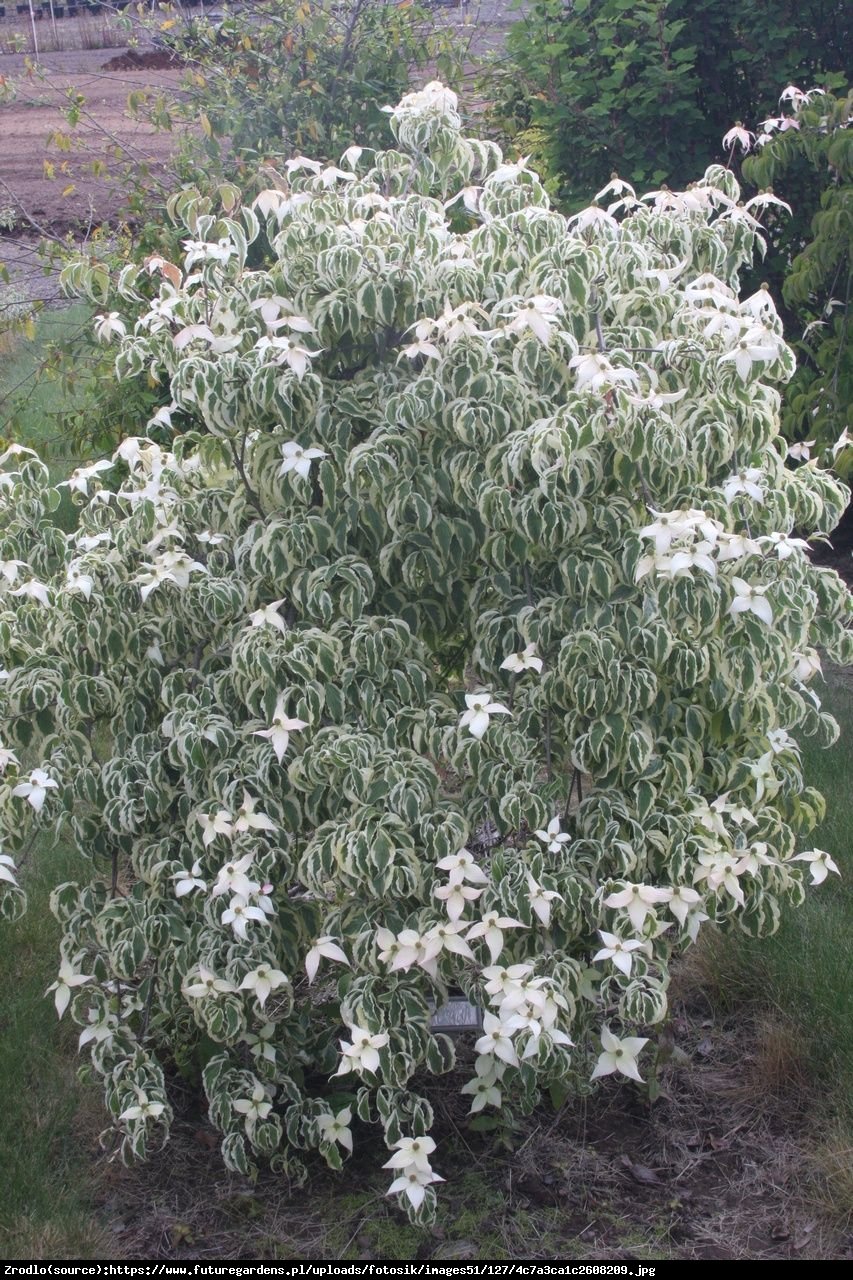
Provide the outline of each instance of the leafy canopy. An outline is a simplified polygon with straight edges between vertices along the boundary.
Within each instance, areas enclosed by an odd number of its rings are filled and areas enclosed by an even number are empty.
[[[524,150],[533,151],[552,187],[572,209],[579,208],[614,170],[634,184],[679,187],[691,181],[710,158],[722,158],[720,136],[732,121],[756,121],[776,109],[779,86],[787,83],[834,85],[850,83],[853,34],[850,6],[834,0],[761,0],[739,7],[716,0],[530,0],[508,34],[509,63],[496,104],[496,119]]]
[[[786,89],[784,114],[771,117],[746,138],[751,153],[743,161],[744,178],[760,188],[754,204],[765,203],[774,219],[770,280],[781,277],[782,298],[801,337],[795,344],[799,366],[785,394],[782,429],[795,444],[796,455],[808,457],[811,450],[829,449],[840,473],[846,478],[853,472],[853,438],[850,433],[849,407],[853,401],[853,178],[853,90],[841,97],[819,90],[803,92],[792,85]],[[781,198],[793,203],[781,213],[776,212]]]
[[[164,1067],[202,1079],[228,1167],[250,1173],[259,1157],[301,1179],[315,1150],[337,1169],[353,1147],[357,1124],[382,1126],[394,1194],[423,1219],[436,1203],[430,1079],[454,1068],[455,1043],[432,1027],[433,1009],[459,990],[485,1012],[461,1088],[482,1128],[614,1073],[650,1080],[654,1029],[666,1016],[670,957],[710,921],[772,931],[782,900],[801,900],[805,868],[816,883],[835,868],[823,852],[795,849],[823,811],[823,799],[803,782],[798,743],[803,734],[831,744],[837,726],[820,708],[818,644],[839,661],[850,656],[849,597],[834,572],[811,567],[798,531],[829,530],[846,504],[847,489],[815,463],[787,470],[778,426],[779,390],[793,364],[768,293],[738,301],[738,274],[759,240],[731,173],[714,166],[685,194],[638,199],[620,187],[621,217],[594,207],[569,220],[553,210],[537,174],[462,133],[455,94],[433,83],[392,110],[393,150],[348,149],[337,166],[295,157],[280,180],[246,205],[227,192],[227,212],[187,189],[169,203],[184,236],[183,259],[127,266],[117,283],[124,309],[97,318],[99,339],[117,342],[121,378],[156,377],[172,394],[147,431],[65,481],[79,505],[79,528],[65,535],[50,520],[59,496],[37,456],[17,446],[0,457],[0,820],[4,914],[24,909],[16,866],[45,832],[55,832],[93,861],[91,883],[57,885],[51,905],[65,928],[55,1006],[70,1013],[104,1083],[113,1139],[127,1159],[166,1139],[172,1115]],[[67,273],[69,284],[100,289],[85,262]],[[136,286],[160,281],[152,302]]]

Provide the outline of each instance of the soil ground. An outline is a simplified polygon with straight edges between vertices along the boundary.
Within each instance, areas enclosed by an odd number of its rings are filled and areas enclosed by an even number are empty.
[[[178,88],[181,68],[106,71],[103,65],[124,51],[97,49],[47,55],[38,74],[27,75],[22,55],[0,55],[0,76],[17,84],[17,98],[0,109],[0,205],[16,204],[38,227],[29,226],[21,213],[21,231],[44,229],[56,236],[110,220],[121,211],[120,193],[114,179],[94,176],[90,165],[96,156],[115,168],[110,152],[117,145],[131,157],[162,171],[174,146],[174,138],[127,116],[127,102],[130,92],[151,88]],[[82,93],[93,119],[83,118],[74,133],[79,145],[66,154],[47,144],[51,133],[67,128],[60,113],[68,89]],[[48,177],[44,167],[45,159],[55,164],[55,177]]]
[[[767,1086],[767,1026],[743,1016],[715,1017],[697,988],[676,1003],[671,1032],[681,1064],[665,1070],[663,1094],[650,1109],[632,1087],[610,1083],[587,1103],[568,1103],[560,1112],[538,1111],[514,1134],[514,1151],[500,1153],[491,1134],[472,1133],[467,1127],[466,1104],[452,1087],[471,1075],[470,1064],[436,1094],[435,1165],[447,1180],[439,1187],[439,1215],[435,1228],[412,1229],[401,1211],[384,1196],[389,1176],[379,1168],[387,1154],[377,1132],[355,1123],[356,1155],[340,1178],[325,1172],[320,1160],[310,1158],[310,1191],[290,1186],[285,1178],[262,1172],[257,1184],[225,1172],[200,1098],[185,1095],[168,1147],[147,1164],[128,1171],[111,1164],[104,1177],[100,1218],[120,1257],[158,1259],[515,1259],[613,1261],[680,1259],[853,1259],[853,1234],[823,1214],[809,1167],[810,1125],[807,1091],[798,1092],[795,1072],[779,1091]],[[459,1042],[460,1058],[471,1058],[470,1047]]]

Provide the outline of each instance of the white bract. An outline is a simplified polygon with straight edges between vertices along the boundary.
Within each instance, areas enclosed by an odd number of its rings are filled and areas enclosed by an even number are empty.
[[[60,966],[58,979],[47,990],[55,992],[55,1004],[57,1015],[61,1018],[66,1010],[70,1001],[73,988],[95,980],[93,975],[87,975],[76,972],[73,964],[67,960],[63,960]],[[3,858],[7,865],[11,865],[11,860]],[[0,866],[0,874],[4,868]]]
[[[306,953],[305,966],[310,984],[316,976],[322,958],[326,958],[349,966],[349,961],[344,951],[331,937],[325,936],[317,939]]]
[[[557,815],[550,820],[546,828],[535,832],[536,837],[547,846],[549,853],[558,854],[562,852],[564,846],[568,844],[572,838],[570,833],[562,829],[561,817]]]
[[[768,626],[773,626],[773,612],[770,603],[766,598],[768,587],[751,584],[740,578],[734,576],[732,583],[735,595],[729,607],[729,613],[734,616],[746,613],[751,613]]]
[[[336,1114],[324,1114],[318,1117],[317,1123],[322,1142],[339,1144],[351,1153],[353,1149],[352,1133],[349,1127],[352,1119],[352,1110],[347,1107],[342,1109]]]
[[[533,670],[541,674],[543,667],[543,660],[536,655],[536,647],[534,643],[529,643],[522,651],[509,655],[500,665],[500,669],[509,671],[514,674],[520,674],[528,670]]]
[[[812,884],[817,885],[823,883],[830,872],[840,875],[839,869],[833,858],[825,851],[816,849],[796,856],[794,860],[806,862],[810,871]]]
[[[312,461],[328,456],[326,452],[316,447],[305,448],[293,440],[280,445],[282,460],[279,470],[279,475],[285,475],[292,472],[305,478],[309,475]]]
[[[494,701],[491,694],[486,692],[465,695],[466,709],[459,721],[460,727],[467,728],[472,736],[479,739],[483,738],[490,724],[490,717],[496,715],[507,715],[511,714],[508,708],[501,703]]]
[[[11,796],[24,798],[27,802],[38,813],[42,810],[49,790],[58,788],[58,782],[49,776],[46,771],[40,768],[36,768],[31,772],[26,780],[19,783],[11,789]]]
[[[616,1072],[642,1083],[637,1062],[639,1054],[648,1042],[648,1038],[634,1037],[617,1038],[606,1025],[601,1028],[601,1043],[603,1051],[599,1056],[592,1076],[593,1080]]]
[[[816,457],[787,463],[779,428],[780,389],[794,367],[769,290],[739,297],[762,231],[729,169],[714,165],[685,191],[634,192],[618,180],[572,220],[557,212],[529,162],[463,133],[455,94],[433,82],[388,111],[393,148],[345,152],[340,168],[306,156],[252,177],[247,195],[178,189],[168,203],[187,266],[156,254],[105,289],[102,264],[74,263],[68,274],[96,305],[122,381],[155,387],[160,407],[114,453],[69,475],[75,529],[53,519],[63,493],[35,453],[18,444],[0,454],[0,916],[14,920],[25,907],[24,851],[48,861],[57,836],[93,867],[92,882],[54,887],[63,968],[51,990],[103,1085],[124,1160],[143,1156],[169,1136],[167,1063],[196,1076],[229,1171],[251,1178],[262,1160],[299,1185],[323,1158],[335,1169],[357,1141],[391,1150],[392,1192],[422,1226],[436,1209],[428,1076],[456,1088],[455,1044],[474,1051],[464,1104],[508,1127],[547,1097],[588,1091],[591,1074],[641,1078],[637,1055],[667,1016],[671,958],[713,924],[771,932],[783,905],[835,871],[829,853],[805,849],[823,803],[807,784],[797,743],[832,744],[837,728],[818,698],[821,659],[851,661],[850,596],[835,573],[812,565],[802,542],[835,526],[849,494]],[[452,1039],[439,1026],[460,991],[468,1027]]]

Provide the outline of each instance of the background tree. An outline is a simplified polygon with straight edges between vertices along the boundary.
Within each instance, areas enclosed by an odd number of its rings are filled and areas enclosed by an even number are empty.
[[[714,158],[724,158],[719,140],[734,120],[754,121],[777,110],[780,85],[848,84],[853,46],[853,11],[841,0],[760,0],[737,7],[719,0],[532,0],[508,35],[509,58],[503,89],[496,96],[496,117],[501,127],[544,166],[554,189],[571,209],[586,201],[589,193],[603,187],[614,170],[625,180],[647,187],[667,183],[680,188]]]
[[[810,442],[812,451],[830,450],[836,467],[846,478],[853,470],[853,441],[848,442],[853,400],[853,329],[850,312],[853,301],[853,133],[850,129],[853,91],[843,95],[798,93],[790,90],[792,114],[769,120],[742,164],[744,178],[764,192],[771,191],[791,206],[787,214],[771,201],[766,207],[770,223],[770,250],[761,272],[781,295],[799,366],[784,395],[782,427],[791,441]]]

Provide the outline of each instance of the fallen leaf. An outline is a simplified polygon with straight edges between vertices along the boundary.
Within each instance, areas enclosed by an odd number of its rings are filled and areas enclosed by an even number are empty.
[[[812,1221],[802,1224],[800,1236],[794,1241],[792,1246],[795,1250],[799,1250],[805,1247],[809,1242],[809,1238],[814,1229],[815,1224]]]
[[[621,1162],[633,1179],[643,1185],[661,1185],[661,1179],[654,1170],[642,1164],[636,1163],[626,1154],[621,1155]]]

